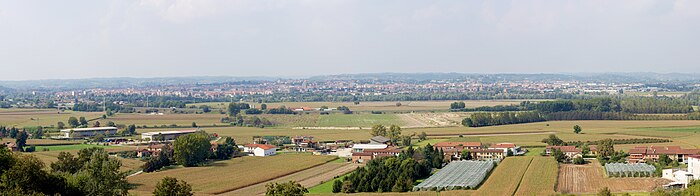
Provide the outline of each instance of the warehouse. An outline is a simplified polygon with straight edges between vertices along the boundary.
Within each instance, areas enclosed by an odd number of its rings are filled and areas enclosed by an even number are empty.
[[[60,131],[62,136],[66,138],[81,138],[92,137],[98,134],[101,134],[107,137],[112,136],[117,134],[117,130],[119,130],[115,127],[93,127],[89,128],[80,128],[64,129]]]

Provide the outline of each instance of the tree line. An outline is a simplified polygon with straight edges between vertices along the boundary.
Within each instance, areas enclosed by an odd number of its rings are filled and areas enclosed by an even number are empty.
[[[522,123],[539,122],[547,120],[539,112],[533,111],[528,112],[512,112],[490,113],[486,113],[484,112],[471,114],[471,116],[463,119],[462,124],[463,126],[472,127],[493,126],[498,125],[517,124]]]
[[[367,192],[403,192],[410,191],[413,187],[415,180],[427,177],[430,175],[432,168],[441,168],[444,162],[443,150],[435,148],[429,144],[424,147],[415,149],[412,146],[402,151],[400,155],[396,157],[386,157],[374,159],[370,161],[363,167],[359,167],[349,175],[335,181],[333,185],[333,192],[336,193],[340,192],[344,193]]]

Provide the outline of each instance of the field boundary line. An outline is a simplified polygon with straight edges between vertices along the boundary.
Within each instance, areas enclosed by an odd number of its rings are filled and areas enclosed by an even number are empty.
[[[288,176],[304,171],[318,167],[322,165],[327,164],[340,158],[336,157],[336,159],[332,159],[328,161],[313,165],[307,168],[300,170],[291,172],[268,179],[263,180],[259,182],[254,183],[240,187],[221,191],[211,192],[210,194],[216,195],[220,195],[226,193],[231,192],[245,188],[253,186],[279,178],[287,177]]]
[[[532,161],[533,163],[534,158],[531,157],[526,168],[526,169],[520,177],[520,179],[515,189],[511,194],[511,196],[514,196],[517,192],[520,187],[520,186],[522,183],[525,175],[530,168]]]

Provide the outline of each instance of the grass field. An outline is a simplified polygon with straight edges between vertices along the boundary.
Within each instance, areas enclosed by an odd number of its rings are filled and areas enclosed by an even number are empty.
[[[194,192],[199,195],[206,194],[213,194],[222,193],[258,183],[267,181],[272,179],[331,161],[335,157],[325,156],[318,156],[303,154],[287,154],[268,157],[243,157],[225,161],[218,161],[203,167],[176,168],[159,172],[141,174],[128,178],[129,182],[136,185],[135,189],[130,192],[139,195],[150,195],[154,188],[156,183],[166,176],[173,177],[184,180],[191,184]]]
[[[35,109],[16,109],[0,109],[0,126],[30,127],[43,126],[56,126],[59,121],[66,123],[69,117],[75,117],[77,118],[81,116],[85,117],[89,119],[100,117],[103,113],[97,112],[82,112],[68,111],[60,112],[57,110]]]
[[[558,164],[554,158],[550,157],[540,157],[534,157],[522,179],[515,195],[521,196],[540,195],[555,195],[555,186],[557,182],[558,168]]]
[[[532,157],[510,157],[503,160],[496,168],[480,188],[477,189],[477,195],[510,195],[514,194],[517,190],[520,182],[522,178],[525,174],[533,159]]]
[[[405,123],[399,119],[397,115],[391,114],[354,114],[350,115],[338,114],[333,114],[331,115],[321,115],[319,121],[319,127],[370,127],[379,124],[387,126],[392,125],[396,125],[403,126]]]
[[[218,125],[223,125],[229,123],[220,123],[221,119],[227,115],[219,114],[172,114],[154,115],[135,113],[130,113],[128,114],[116,114],[116,115],[100,121],[105,121],[103,122],[111,121],[117,124],[122,124],[126,125],[133,124],[139,126],[145,125],[150,127],[157,126],[166,125],[170,125],[174,124],[180,126],[191,126],[192,122],[196,123],[200,126],[207,125],[205,126]]]
[[[125,147],[117,146],[104,146],[100,145],[84,144],[74,144],[72,145],[64,145],[44,146],[40,146],[36,147],[38,152],[39,151],[43,151],[43,149],[47,149],[50,151],[63,151],[74,150],[78,150],[86,148],[97,147],[108,149],[116,149],[123,148]]]
[[[57,158],[60,152],[68,152],[76,156],[80,148],[75,147],[71,149],[58,150],[42,151],[40,150],[44,147],[37,147],[37,152],[27,153],[26,154],[34,155],[35,156],[45,163],[46,167],[50,167],[50,163],[55,162],[58,160]],[[130,159],[118,158],[122,163],[121,171],[128,171],[139,170],[143,163],[144,162],[134,159]],[[133,147],[118,147],[114,146],[114,147],[105,148],[106,151],[111,152],[115,152],[127,150],[133,150]],[[86,148],[89,147],[95,147],[92,145],[80,146]],[[68,145],[71,146],[78,146],[80,145]],[[59,147],[58,145],[53,147]],[[103,145],[99,147],[104,147]]]

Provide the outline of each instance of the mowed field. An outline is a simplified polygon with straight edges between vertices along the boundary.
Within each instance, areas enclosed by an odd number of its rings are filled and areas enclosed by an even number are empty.
[[[225,125],[229,123],[220,123],[221,119],[227,115],[221,114],[176,114],[166,113],[162,115],[156,115],[136,113],[128,113],[126,114],[117,114],[107,119],[101,120],[99,121],[111,121],[117,124],[122,124],[126,125],[133,124],[139,126],[145,125],[150,127],[166,125],[166,126],[174,124],[180,126],[191,126],[193,121],[200,126]]]
[[[561,193],[571,193],[575,194],[590,193],[595,193],[607,186],[612,192],[622,193],[620,192],[650,192],[671,181],[656,177],[617,178],[607,178],[604,174],[604,168],[595,159],[591,163],[583,165],[564,164],[560,166],[559,175],[558,186],[557,190]]]
[[[128,178],[129,182],[136,185],[135,189],[130,192],[139,195],[150,195],[158,181],[167,176],[173,177],[187,181],[191,186],[196,195],[208,195],[225,193],[287,175],[326,163],[337,158],[329,156],[317,156],[305,154],[281,154],[276,156],[266,157],[244,157],[223,161],[218,161],[202,167],[177,168],[151,173],[145,173]]]

